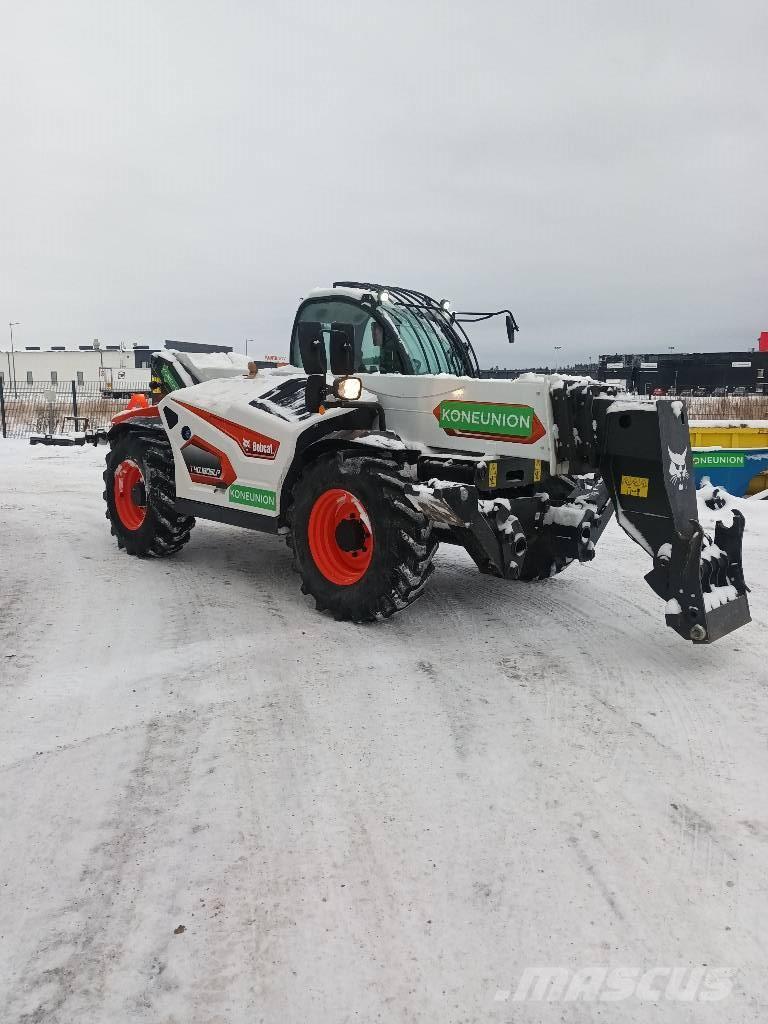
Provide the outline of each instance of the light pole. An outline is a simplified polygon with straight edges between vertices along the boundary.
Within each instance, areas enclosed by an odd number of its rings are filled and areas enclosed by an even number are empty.
[[[12,372],[14,391],[14,397],[17,397],[16,377],[15,370],[15,359],[13,335],[13,328],[20,325],[20,322],[9,322],[11,349]]]

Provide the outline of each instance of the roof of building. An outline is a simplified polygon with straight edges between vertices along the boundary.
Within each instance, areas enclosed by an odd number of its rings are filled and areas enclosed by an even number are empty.
[[[233,352],[233,347],[220,344],[199,343],[170,340],[166,339],[164,344],[166,349],[170,349],[178,351],[187,352],[214,353],[213,352]]]

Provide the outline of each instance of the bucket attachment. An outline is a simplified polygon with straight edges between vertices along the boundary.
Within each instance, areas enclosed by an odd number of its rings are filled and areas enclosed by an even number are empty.
[[[644,402],[604,402],[597,413],[603,439],[601,471],[612,498],[619,524],[653,559],[653,569],[644,577],[654,591],[666,602],[666,623],[683,637],[697,643],[710,643],[750,621],[741,557],[744,518],[737,509],[724,513],[733,522],[718,521],[713,538],[707,535],[699,522],[686,411],[682,401]]]

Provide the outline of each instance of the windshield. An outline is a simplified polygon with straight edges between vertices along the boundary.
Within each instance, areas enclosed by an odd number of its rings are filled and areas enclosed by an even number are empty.
[[[435,314],[431,309],[385,302],[379,309],[391,320],[417,374],[447,373],[461,375],[471,373],[471,367],[464,347],[447,319]]]

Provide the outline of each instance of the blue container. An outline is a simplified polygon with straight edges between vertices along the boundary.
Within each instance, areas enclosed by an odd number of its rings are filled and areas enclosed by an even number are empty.
[[[708,477],[712,484],[723,487],[733,496],[744,496],[753,477],[768,470],[768,448],[740,449],[719,448],[721,449],[692,449],[695,482],[697,487],[701,486],[703,478]]]

